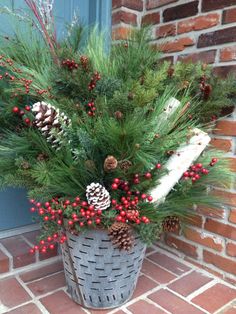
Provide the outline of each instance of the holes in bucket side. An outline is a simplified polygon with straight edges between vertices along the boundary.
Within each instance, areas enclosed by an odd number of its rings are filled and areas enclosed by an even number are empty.
[[[124,297],[122,292],[121,295],[122,300]]]
[[[108,303],[110,300],[109,296],[106,296]]]
[[[77,241],[72,238],[69,238],[70,241],[75,242]]]
[[[115,254],[113,255],[111,256],[113,257],[120,257],[120,254]]]
[[[109,239],[103,239],[100,241],[107,243],[111,242],[111,240]]]
[[[98,254],[94,254],[94,256],[99,257],[103,257],[103,255]]]
[[[95,240],[92,238],[88,237],[84,237],[84,239],[89,240]]]
[[[116,299],[115,295],[114,294],[113,297],[112,295],[114,302]]]
[[[98,299],[100,303],[102,302],[101,298],[102,297],[98,296]]]
[[[104,271],[104,268],[101,268],[95,267],[95,270]]]
[[[92,284],[100,284],[100,282],[94,281],[92,281]]]
[[[105,275],[102,275],[98,276],[98,278],[107,278],[107,276]]]
[[[112,270],[117,271],[115,270],[120,270],[120,266],[119,268],[112,268]]]
[[[101,250],[107,250],[108,248],[109,247],[105,247],[99,246],[98,248]]]
[[[78,256],[74,256],[74,258],[81,260],[82,259]]]
[[[113,277],[120,277],[124,274],[118,274]]]
[[[83,243],[82,242],[82,246],[86,247],[91,248],[91,245]]]
[[[123,278],[125,279],[132,277],[129,275],[125,277]]]
[[[110,262],[105,262],[104,265],[112,265],[114,263]]]
[[[78,280],[86,281],[85,280],[85,279],[78,276],[78,278],[77,276]]]
[[[95,288],[91,288],[91,290],[95,291],[99,291],[99,289]]]
[[[104,288],[104,291],[112,291],[114,289],[112,288]]]
[[[90,273],[84,272],[84,274],[88,276],[92,276],[92,274]]]
[[[84,293],[83,296],[83,297],[86,302],[87,299],[85,295]]]
[[[92,304],[92,298],[89,294],[89,299]]]
[[[95,263],[97,262],[93,261],[88,260],[88,263],[97,264]]]
[[[126,283],[125,285],[121,286],[120,289],[127,287]],[[121,295],[123,295],[122,293]],[[123,298],[123,297],[122,296],[122,298]]]
[[[79,252],[83,254],[88,254],[88,252],[80,250]]]
[[[88,266],[83,264],[80,264],[80,266],[84,268],[88,268]]]
[[[73,250],[73,247],[69,245],[68,246],[69,248]]]

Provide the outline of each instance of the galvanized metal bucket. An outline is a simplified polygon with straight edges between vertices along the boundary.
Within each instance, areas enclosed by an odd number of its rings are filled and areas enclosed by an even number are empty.
[[[90,230],[77,236],[71,234],[67,232],[67,241],[62,246],[62,253],[66,279],[68,287],[68,291],[74,301],[85,307],[90,308],[104,309],[116,307],[121,305],[129,300],[134,292],[146,250],[146,245],[142,243],[138,236],[135,236],[135,242],[133,247],[129,252],[121,251],[113,246],[106,230]]]

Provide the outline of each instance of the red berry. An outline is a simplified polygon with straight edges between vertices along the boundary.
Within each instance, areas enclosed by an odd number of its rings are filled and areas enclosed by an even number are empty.
[[[45,202],[44,206],[45,204],[45,207],[49,207],[50,205],[50,203],[49,202]]]
[[[197,169],[198,168],[202,168],[203,165],[201,163],[197,163],[199,164],[196,164]]]
[[[92,223],[91,219],[90,221],[89,219],[87,222],[88,225],[91,225]]]
[[[26,111],[30,111],[31,110],[30,106],[26,105],[25,108]]]
[[[84,207],[88,205],[89,204],[85,201],[84,201],[80,204]]]
[[[30,252],[32,254],[36,253],[35,252],[35,250],[34,249],[30,249],[29,253]]]
[[[40,242],[41,245],[44,245],[45,243],[44,239],[43,241],[42,239]]]
[[[51,240],[52,242],[52,237],[50,236],[49,235],[47,239],[49,243]]]
[[[196,182],[197,179],[194,177],[192,179],[193,184],[195,182]]]
[[[36,244],[34,247],[34,250],[38,250],[39,248]]]
[[[30,124],[31,122],[29,118],[25,118],[24,121],[26,124]]]
[[[49,219],[48,215],[47,217],[46,215],[43,219],[45,220],[43,221],[48,221]]]
[[[92,205],[91,204],[88,208],[88,210],[93,211],[94,210],[94,206]]]
[[[151,179],[152,176],[151,173],[147,172],[145,175],[146,180],[147,179]]]
[[[98,215],[101,215],[102,213],[102,209],[101,211],[100,209],[96,211]]]
[[[134,184],[139,184],[140,182],[141,181],[137,178],[136,177],[133,181]]]
[[[200,179],[200,175],[198,174],[196,174],[195,177],[196,180],[199,180]]]
[[[31,212],[35,212],[37,210],[33,207],[31,207],[30,210]]]
[[[100,218],[97,218],[95,222],[97,223],[95,224],[100,224],[101,220]]]
[[[74,222],[71,220],[69,220],[68,223],[69,225],[73,225]]]
[[[20,111],[19,107],[15,107],[17,106],[13,107],[12,112],[14,113],[18,113]]]
[[[147,198],[150,203],[153,199],[153,197],[149,195]]]
[[[142,194],[141,197],[142,199],[146,199],[147,197],[147,195],[146,194]]]
[[[20,116],[23,116],[25,114],[24,110],[20,110],[19,113]]]
[[[119,184],[120,183],[120,179],[118,178],[114,178],[113,182],[117,184]]]
[[[49,247],[50,249],[54,249],[55,245],[54,247],[54,244],[50,244]]]
[[[58,220],[57,223],[60,225],[62,225],[62,220]]]
[[[125,211],[121,211],[120,214],[122,217],[126,216],[126,212]]]
[[[69,205],[70,203],[69,199],[68,201],[67,199],[65,202],[65,205]]]
[[[79,196],[78,198],[77,196],[75,199],[76,202],[79,202],[80,200]]]
[[[185,178],[189,177],[189,172],[187,171],[186,172],[185,171],[183,175]]]
[[[218,159],[216,158],[212,158],[212,163],[214,163],[218,162]]]
[[[112,190],[117,190],[118,189],[118,185],[115,183],[113,183],[111,187],[112,187]]]
[[[116,205],[117,201],[114,199],[112,199],[111,203],[112,201],[112,205]]]
[[[117,222],[118,221],[122,221],[122,215],[121,217],[120,215],[116,217]]]
[[[161,164],[159,163],[157,164],[156,165],[156,169],[160,169],[161,168]]]
[[[84,225],[84,223],[82,222],[80,222],[80,227],[83,227]]]

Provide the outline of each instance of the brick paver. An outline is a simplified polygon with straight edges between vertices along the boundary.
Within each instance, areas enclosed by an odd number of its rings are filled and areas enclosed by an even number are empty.
[[[54,314],[111,314],[123,314],[127,313],[140,314],[213,314],[232,314],[236,313],[234,299],[236,299],[236,291],[235,287],[183,260],[173,254],[167,253],[159,247],[154,247],[147,252],[149,252],[142,268],[142,272],[138,280],[135,291],[131,299],[124,305],[120,308],[103,310],[85,310],[79,305],[72,301],[66,292],[66,286],[61,260],[48,260],[47,265],[39,265],[39,268],[28,271],[24,269],[14,279],[14,276],[0,280],[0,314],[6,313],[17,314],[43,314],[47,313]],[[0,273],[0,278],[5,275]]]

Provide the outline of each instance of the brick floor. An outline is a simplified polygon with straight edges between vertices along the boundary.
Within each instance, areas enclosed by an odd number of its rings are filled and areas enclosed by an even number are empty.
[[[166,252],[157,246],[149,249],[134,294],[128,303],[119,308],[111,310],[92,310],[84,309],[79,305],[73,302],[66,293],[65,281],[61,261],[50,259],[38,265],[36,269],[22,269],[14,276],[7,276],[0,273],[0,305],[0,314],[6,313],[17,314],[106,314],[126,314],[130,313],[137,314],[229,314],[236,314],[236,288],[232,285],[181,259],[175,255]]]

